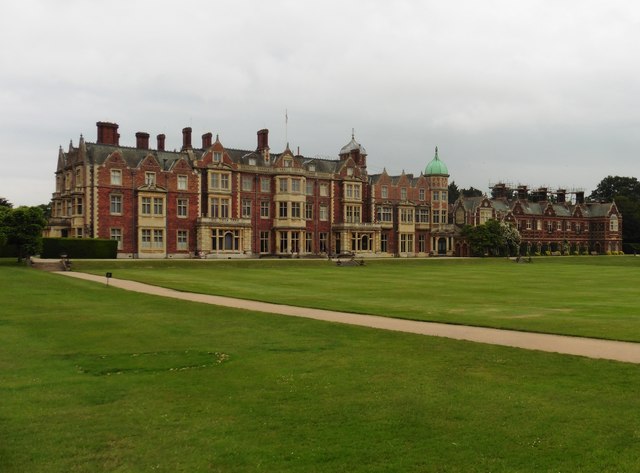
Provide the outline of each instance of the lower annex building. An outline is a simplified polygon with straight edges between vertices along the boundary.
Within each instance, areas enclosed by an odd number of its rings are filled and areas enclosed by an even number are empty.
[[[256,150],[227,149],[212,133],[203,133],[201,147],[192,146],[192,128],[183,128],[181,150],[166,151],[164,134],[157,135],[156,148],[150,148],[149,133],[136,132],[136,147],[121,146],[117,123],[97,122],[97,142],[89,143],[81,136],[77,147],[70,143],[68,151],[59,150],[55,186],[51,204],[52,215],[44,236],[117,239],[119,258],[223,258],[277,256],[323,256],[349,253],[361,256],[398,257],[424,257],[433,255],[468,256],[468,244],[458,236],[462,224],[480,225],[492,217],[518,226],[526,249],[585,249],[598,252],[621,250],[621,218],[614,203],[604,204],[540,200],[531,203],[529,193],[510,194],[506,191],[491,198],[461,198],[453,205],[448,204],[448,169],[436,152],[423,173],[392,176],[385,171],[379,174],[367,173],[367,151],[352,137],[334,160],[305,157],[287,148],[279,154],[270,152],[268,130],[258,130]]]

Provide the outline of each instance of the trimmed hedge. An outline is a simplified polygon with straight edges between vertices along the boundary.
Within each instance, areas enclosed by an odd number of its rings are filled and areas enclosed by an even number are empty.
[[[42,258],[60,258],[63,254],[74,259],[113,259],[117,257],[117,241],[108,239],[76,238],[43,238],[43,245]]]
[[[624,253],[629,254],[635,254],[640,253],[640,243],[623,243],[623,249]]]
[[[0,257],[3,258],[14,257],[18,257],[18,250],[17,246],[13,245],[1,244],[0,242]]]

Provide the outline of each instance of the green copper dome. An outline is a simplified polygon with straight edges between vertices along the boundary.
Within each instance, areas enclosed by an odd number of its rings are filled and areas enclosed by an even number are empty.
[[[449,175],[447,167],[438,157],[438,149],[436,146],[435,151],[435,156],[432,161],[429,162],[425,169],[425,175]]]

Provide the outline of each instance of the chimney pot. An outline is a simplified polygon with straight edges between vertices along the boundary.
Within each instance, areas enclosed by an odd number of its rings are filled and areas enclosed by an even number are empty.
[[[97,130],[97,143],[117,146],[119,143],[118,124],[114,123],[106,122],[96,122]]]
[[[164,134],[160,134],[158,135],[157,136],[157,150],[160,151],[165,151],[165,136]]]

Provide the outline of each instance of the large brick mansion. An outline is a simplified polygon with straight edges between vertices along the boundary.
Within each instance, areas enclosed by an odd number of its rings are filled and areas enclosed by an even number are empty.
[[[365,256],[395,256],[464,255],[468,253],[466,242],[457,237],[459,224],[481,224],[488,218],[497,218],[513,223],[536,245],[539,237],[551,239],[542,229],[554,229],[553,242],[571,240],[596,251],[621,249],[621,220],[614,204],[556,203],[529,205],[525,200],[500,198],[479,200],[461,200],[453,206],[448,205],[448,169],[436,153],[420,175],[367,174],[367,150],[353,138],[340,150],[336,160],[312,158],[293,153],[288,147],[280,153],[271,153],[267,129],[258,131],[256,150],[228,149],[210,133],[203,134],[200,148],[192,146],[192,128],[184,128],[181,151],[165,151],[165,135],[158,135],[155,148],[150,148],[149,133],[136,133],[136,147],[121,146],[117,123],[97,122],[97,142],[89,143],[81,136],[77,147],[70,145],[68,151],[59,150],[51,218],[45,235],[54,237],[103,238],[118,240],[119,257],[161,258],[198,257],[212,258],[326,255],[349,253]]]

